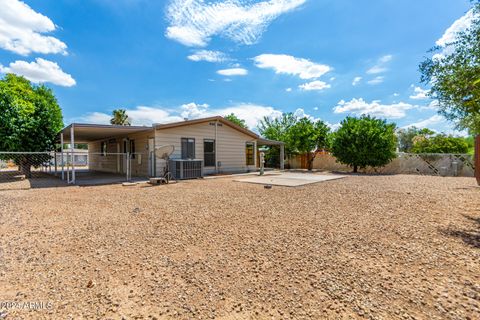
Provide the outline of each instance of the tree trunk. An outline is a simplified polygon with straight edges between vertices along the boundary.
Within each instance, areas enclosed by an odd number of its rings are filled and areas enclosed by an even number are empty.
[[[480,187],[480,134],[476,136],[475,143],[475,176],[478,184]]]
[[[23,158],[20,160],[19,169],[20,171],[25,177],[27,179],[31,178],[31,165],[30,161],[27,160],[29,159]]]
[[[313,169],[313,165],[314,157],[310,154],[312,153],[307,153],[307,159],[308,171],[312,171]]]
[[[358,172],[358,167],[359,166],[355,165],[353,167],[353,172],[356,173]]]

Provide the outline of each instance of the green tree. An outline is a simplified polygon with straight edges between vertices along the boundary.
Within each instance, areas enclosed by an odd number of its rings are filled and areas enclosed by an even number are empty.
[[[421,137],[420,139],[416,139],[415,143],[412,149],[412,152],[417,153],[443,153],[466,154],[469,150],[469,146],[465,138],[459,137],[455,137],[443,134],[439,134],[431,137]]]
[[[54,149],[55,144],[58,132],[62,129],[63,125],[62,112],[51,89],[43,85],[36,86],[23,77],[17,76],[13,74],[7,74],[4,78],[0,80],[0,150],[14,152],[39,152],[50,151]],[[16,161],[19,166],[21,171],[29,178],[30,176],[31,165],[36,166],[47,160],[44,156],[28,155],[21,155],[17,157]]]
[[[399,151],[408,153],[412,150],[414,143],[414,139],[418,136],[429,136],[435,133],[431,130],[426,128],[420,129],[413,127],[409,127],[409,128],[397,130],[397,135],[398,141]]]
[[[313,162],[316,156],[316,151],[321,149],[322,150],[328,149],[329,138],[328,138],[330,131],[329,127],[321,120],[315,122],[305,117],[298,120],[294,125],[290,127],[288,134],[289,135],[290,147],[295,153],[303,154],[307,155],[308,170],[312,170],[313,166]]]
[[[246,124],[245,120],[239,118],[233,113],[230,114],[223,117],[227,120],[234,123],[243,128],[248,129],[248,127]]]
[[[342,121],[339,129],[335,132],[333,137],[332,154],[336,157],[339,162],[353,167],[353,172],[358,172],[358,168],[364,169],[368,166],[375,167],[384,166],[397,156],[395,152],[396,147],[395,124],[390,124],[383,120],[368,116],[363,116],[359,118],[353,117],[348,117]]]
[[[130,126],[131,124],[129,116],[127,114],[125,109],[115,109],[112,113],[112,117],[110,121],[111,124],[113,125]]]
[[[288,156],[292,154],[292,144],[290,132],[291,127],[296,124],[298,120],[293,113],[283,113],[281,117],[277,118],[273,118],[265,117],[259,122],[258,129],[261,135],[267,139],[285,142],[285,152]]]
[[[458,33],[454,41],[447,44],[445,48],[441,47],[436,47],[430,51],[439,53],[424,61],[420,65],[420,70],[422,74],[421,81],[426,84],[431,85],[429,96],[439,102],[439,113],[443,115],[448,119],[455,122],[458,129],[467,129],[473,134],[480,134],[480,14],[480,4],[475,0],[473,9],[474,17],[472,24],[466,31]]]

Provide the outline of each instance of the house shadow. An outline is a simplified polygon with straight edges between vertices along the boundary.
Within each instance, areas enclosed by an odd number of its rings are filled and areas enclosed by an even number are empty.
[[[472,228],[457,230],[451,229],[451,228],[440,230],[441,233],[448,236],[453,237],[459,238],[466,244],[477,249],[480,249],[480,217],[474,217],[466,215],[462,215],[467,219],[473,223]]]
[[[35,188],[41,188],[64,187],[69,185],[66,182],[55,176],[51,174],[44,172],[32,172],[32,177],[28,178],[18,170],[0,171],[0,191],[17,190],[23,190]]]

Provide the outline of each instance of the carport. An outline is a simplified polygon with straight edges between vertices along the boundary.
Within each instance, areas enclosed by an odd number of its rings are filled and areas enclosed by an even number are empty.
[[[285,143],[281,141],[270,140],[261,138],[260,137],[257,141],[257,147],[265,146],[272,147],[278,147],[279,149],[279,166],[280,170],[284,170],[285,168]],[[259,164],[259,161],[257,161],[257,164]],[[257,151],[257,155],[259,154]]]
[[[70,184],[76,184],[80,185],[113,183],[131,180],[131,173],[129,169],[130,163],[130,152],[117,148],[116,152],[103,153],[102,149],[100,153],[96,154],[89,150],[88,155],[88,165],[85,167],[80,167],[76,164],[75,157],[78,151],[74,148],[75,144],[89,144],[93,142],[104,141],[115,141],[133,134],[151,131],[152,127],[142,126],[132,126],[110,125],[88,124],[73,123],[66,127],[59,133],[58,140],[61,146],[59,159],[61,176],[62,180],[66,180]],[[96,156],[110,157],[116,161],[121,161],[126,164],[125,173],[96,171],[91,169],[92,156]],[[64,149],[64,144],[69,144],[70,148]]]

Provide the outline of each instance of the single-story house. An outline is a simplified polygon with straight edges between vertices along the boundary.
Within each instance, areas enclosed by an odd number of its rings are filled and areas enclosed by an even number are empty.
[[[60,142],[72,145],[79,143],[88,143],[89,170],[95,172],[104,172],[122,174],[129,172],[133,177],[155,177],[162,173],[166,165],[166,161],[155,156],[155,149],[167,145],[174,145],[174,152],[170,155],[170,159],[180,162],[195,162],[200,167],[201,175],[248,172],[256,171],[259,166],[258,147],[276,145],[280,147],[280,169],[284,168],[284,146],[282,142],[263,139],[253,131],[244,128],[219,116],[162,124],[155,124],[151,126],[128,126],[72,123],[61,131],[59,137]],[[70,168],[73,182],[75,182],[75,168]],[[67,154],[74,150],[66,149],[62,151]],[[132,160],[127,163],[127,154]]]

